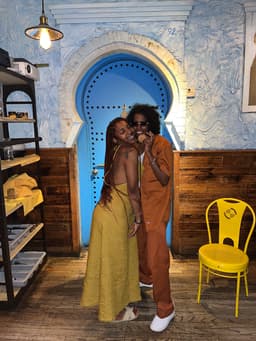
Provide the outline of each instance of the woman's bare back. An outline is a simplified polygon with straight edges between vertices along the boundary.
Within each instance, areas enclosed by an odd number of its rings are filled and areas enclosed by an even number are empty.
[[[121,146],[116,156],[112,166],[113,168],[113,176],[114,184],[116,185],[124,183],[129,183],[129,178],[132,177],[137,177],[137,170],[138,172],[137,163],[137,157],[138,155],[137,151],[134,147],[123,145],[125,146]]]

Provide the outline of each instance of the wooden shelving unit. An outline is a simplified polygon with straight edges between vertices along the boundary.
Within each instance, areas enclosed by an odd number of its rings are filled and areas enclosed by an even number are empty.
[[[38,135],[38,131],[36,105],[34,80],[0,66],[0,83],[2,90],[3,116],[0,117],[0,127],[1,131],[0,148],[1,155],[0,166],[0,277],[0,307],[9,308],[14,307],[25,292],[46,260],[45,237],[44,232],[43,213],[41,200],[35,203],[36,215],[38,221],[24,224],[24,220],[35,219],[34,217],[29,218],[31,213],[21,214],[24,203],[24,198],[7,198],[4,189],[5,182],[12,177],[27,171],[27,166],[35,164],[36,170],[36,179],[38,187],[32,190],[42,198],[42,194],[40,188],[40,150],[39,143],[41,139]],[[29,144],[29,149],[31,153],[26,155],[9,160],[4,160],[4,151],[6,147],[14,146],[20,144]],[[9,105],[18,107],[23,105],[30,106],[30,117],[13,119],[8,116]],[[10,125],[25,124],[31,124],[31,136],[22,137],[16,136],[10,136]],[[40,232],[42,236],[40,240],[42,244],[41,250],[30,251],[26,251],[26,248],[29,244]],[[16,92],[22,92],[28,100],[18,100],[8,99]]]

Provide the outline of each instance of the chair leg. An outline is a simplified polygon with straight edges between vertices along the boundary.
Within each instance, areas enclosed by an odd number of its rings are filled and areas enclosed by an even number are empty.
[[[210,275],[209,268],[207,268],[207,272],[206,283],[209,284]]]
[[[202,282],[202,264],[200,260],[199,269],[199,277],[198,290],[197,299],[197,303],[200,303],[201,290]]]
[[[248,296],[248,286],[247,273],[245,272],[244,276],[245,290],[246,296]]]
[[[238,317],[238,311],[239,301],[240,285],[240,273],[241,272],[237,273],[237,280],[236,295],[235,310],[235,317]]]

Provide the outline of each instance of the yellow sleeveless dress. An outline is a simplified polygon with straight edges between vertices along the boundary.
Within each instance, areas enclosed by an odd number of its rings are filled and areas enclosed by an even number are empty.
[[[99,308],[99,320],[104,321],[110,321],[114,320],[116,316],[128,303],[141,300],[139,285],[138,256],[136,236],[128,239],[128,227],[134,222],[134,216],[128,196],[126,184],[116,185],[117,190],[113,189],[112,194],[112,200],[106,208],[99,204],[95,207],[92,220],[87,267],[80,305],[88,307],[97,305]]]

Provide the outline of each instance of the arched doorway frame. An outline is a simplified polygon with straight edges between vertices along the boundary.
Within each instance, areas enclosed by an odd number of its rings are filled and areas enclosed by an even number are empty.
[[[165,120],[166,126],[175,145],[176,149],[181,149],[184,142],[185,130],[186,104],[186,96],[187,88],[185,76],[180,65],[168,49],[157,42],[145,36],[121,31],[112,31],[91,40],[74,52],[66,63],[62,71],[59,86],[60,115],[62,127],[62,138],[67,148],[74,145],[80,128],[83,123],[79,115],[75,106],[75,98],[77,86],[84,75],[90,68],[95,63],[103,57],[115,53],[125,52],[133,54],[148,61],[163,75],[173,92],[173,101]]]

